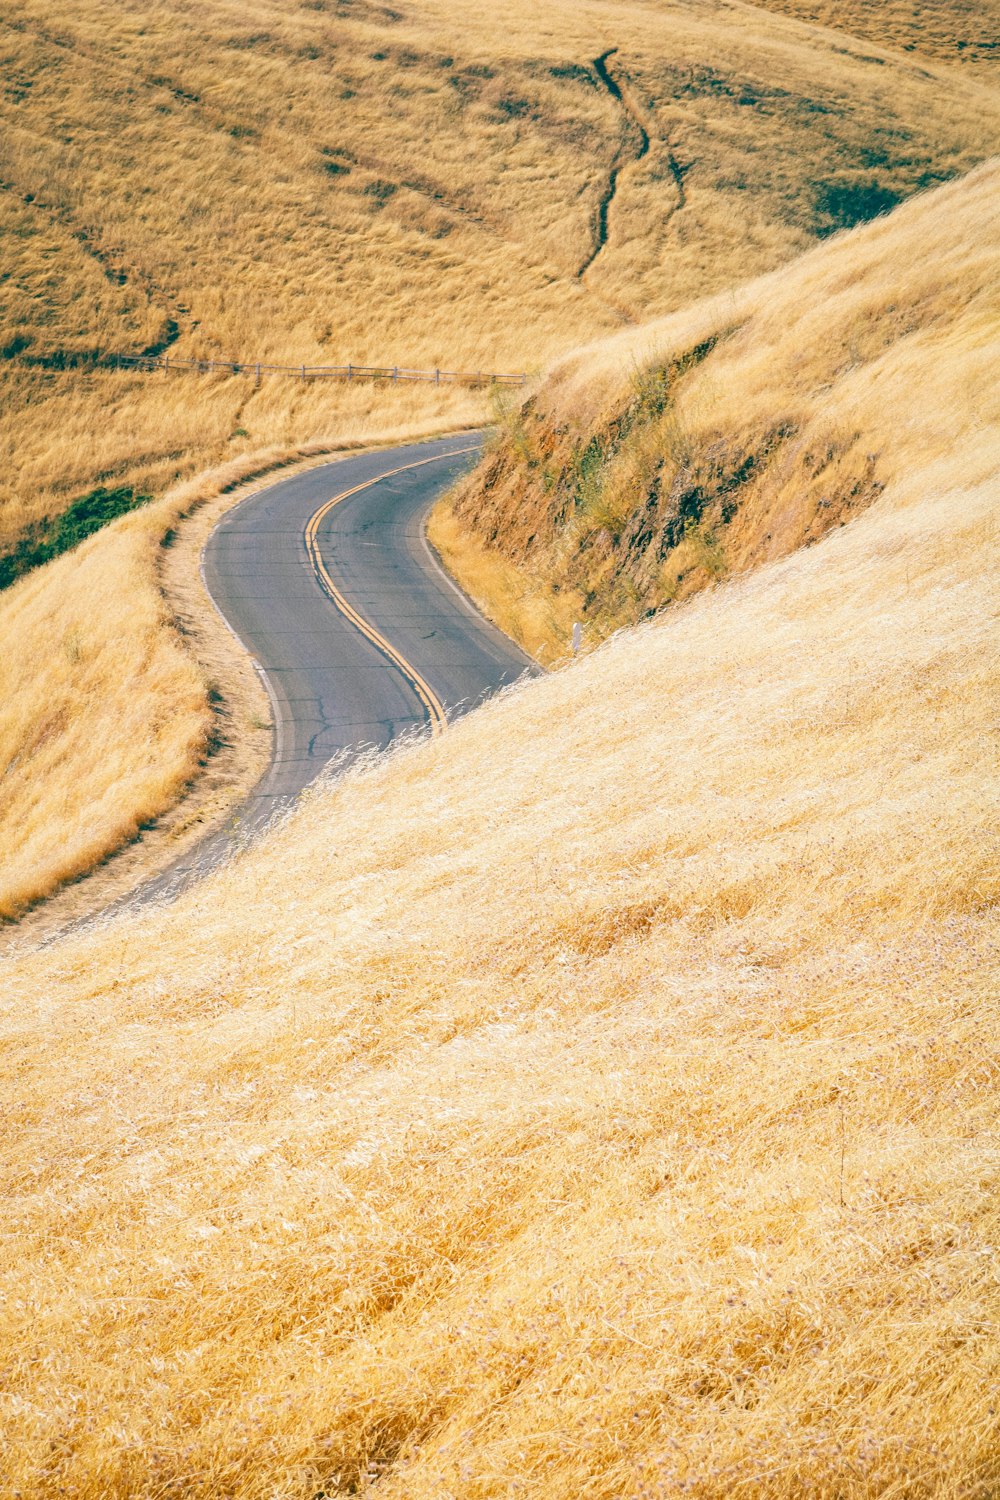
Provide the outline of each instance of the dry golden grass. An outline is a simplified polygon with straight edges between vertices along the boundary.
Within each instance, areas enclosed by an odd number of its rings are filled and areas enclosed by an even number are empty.
[[[14,0],[0,23],[2,162],[4,406],[12,433],[0,478],[0,545],[27,520],[111,475],[149,472],[158,484],[211,463],[268,409],[284,443],[315,438],[317,401],[335,419],[343,393],[306,397],[284,383],[241,418],[246,382],[221,382],[203,411],[204,390],[185,385],[162,412],[160,383],[81,373],[74,364],[109,349],[167,345],[180,354],[499,368],[533,366],[630,318],[658,314],[780,263],[859,207],[858,191],[900,197],[966,168],[1000,147],[1000,96],[965,74],[917,66],[902,53],[878,54],[761,8],[603,3],[506,6],[501,34],[491,12],[429,0],[416,7],[211,0],[190,12],[165,3],[113,6],[87,0],[55,19],[41,0]],[[647,157],[621,174],[606,247],[582,280],[578,271],[594,244],[595,214],[625,127],[620,107],[595,83],[591,58],[615,45],[614,68],[651,138]],[[136,442],[102,442],[105,412],[127,404],[136,421]],[[67,453],[45,441],[65,429]]]
[[[519,641],[527,652],[542,664],[549,667],[566,655],[566,644],[571,640],[573,624],[583,613],[583,598],[577,590],[565,587],[557,592],[533,584],[525,570],[504,556],[497,548],[483,545],[455,513],[453,496],[446,496],[433,509],[428,519],[427,536],[449,572],[460,579],[465,590],[507,635]]]
[[[470,592],[518,638],[555,660],[565,651],[575,611],[590,643],[712,583],[786,554],[850,518],[930,454],[946,457],[997,414],[993,372],[1000,329],[1000,167],[990,163],[962,182],[912,201],[887,218],[813,251],[789,268],[664,320],[625,332],[563,361],[525,410],[506,409],[494,455],[434,519],[436,529],[449,529],[448,558]],[[474,543],[467,563],[462,556],[465,535]]]
[[[163,505],[123,520],[15,586],[0,601],[0,630],[14,646],[0,658],[0,689],[6,708],[0,733],[0,762],[4,767],[0,836],[4,854],[0,893],[0,916],[9,918],[65,880],[81,873],[163,810],[195,772],[206,746],[211,719],[204,681],[171,630],[152,578],[156,550],[165,526]]]
[[[375,430],[411,430],[478,418],[470,398],[265,382],[125,376],[91,363],[114,348],[169,347],[180,355],[226,354],[315,363],[376,359],[423,366],[530,367],[591,338],[780,264],[836,223],[966,168],[1000,145],[1000,97],[978,79],[861,46],[759,8],[676,4],[507,5],[500,25],[490,11],[431,0],[416,6],[209,0],[195,8],[86,0],[56,14],[39,0],[13,0],[0,19],[0,226],[5,248],[0,294],[0,548],[95,485],[129,484],[159,496],[196,473],[272,446],[292,448]],[[19,703],[4,729],[6,874],[5,913],[74,871],[161,808],[196,765],[207,722],[196,671],[180,658],[147,564],[156,544],[143,521],[91,546],[85,565],[64,564],[54,578],[0,602],[7,684]],[[612,46],[614,71],[650,140],[645,158],[628,164],[638,131],[594,77],[592,58]],[[610,169],[624,159],[605,244],[584,276]],[[113,723],[164,726],[98,758],[93,753]],[[559,635],[569,614],[564,596],[553,628],[551,599],[539,602],[537,636]],[[97,617],[92,598],[117,589],[113,636]],[[132,697],[124,719],[114,718],[124,683]],[[68,637],[86,665],[78,671],[62,643]]]
[[[996,0],[757,0],[760,7],[784,13],[802,21],[814,22],[885,47],[902,50],[943,62],[961,64],[995,80],[1000,61],[1000,6]]]
[[[341,436],[347,440],[379,433],[480,421],[487,407],[474,391],[414,385],[393,391],[374,385],[333,386],[321,382],[263,381],[259,389],[252,378],[159,373],[144,375],[78,369],[69,375],[17,371],[9,374],[12,417],[0,433],[0,458],[10,486],[0,506],[0,534],[9,544],[27,522],[63,508],[70,500],[97,485],[131,484],[140,491],[157,495],[207,469],[253,461],[261,451],[327,444]]]
[[[885,492],[845,528],[613,640],[574,666],[504,695],[434,741],[396,751],[320,790],[263,844],[175,905],[4,963],[0,987],[6,1091],[1,1319],[5,1484],[12,1495],[94,1497],[512,1496],[988,1497],[1000,1487],[997,928],[996,505],[1000,466],[995,324],[962,318],[989,231],[994,168],[790,272],[815,292],[832,266],[870,335],[887,319],[860,261],[891,244],[899,303],[923,285],[925,254],[954,292],[946,324],[840,377],[890,424]],[[824,309],[806,298],[779,363],[757,287],[758,348],[746,340],[732,380],[763,362],[780,408],[792,360],[807,369]],[[594,399],[628,345],[571,366],[560,378]],[[788,312],[776,285],[768,303],[776,323]]]

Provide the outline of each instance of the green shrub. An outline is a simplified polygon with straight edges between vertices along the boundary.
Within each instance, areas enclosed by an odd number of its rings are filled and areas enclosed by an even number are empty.
[[[110,522],[150,501],[151,496],[137,492],[127,485],[113,489],[99,487],[74,501],[58,516],[35,524],[23,534],[14,550],[0,559],[0,590],[5,589],[26,573],[71,549]]]

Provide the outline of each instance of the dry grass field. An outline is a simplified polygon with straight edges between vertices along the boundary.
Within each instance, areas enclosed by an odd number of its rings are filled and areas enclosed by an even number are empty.
[[[507,693],[436,740],[402,748],[316,791],[263,845],[177,903],[3,962],[0,1001],[5,1093],[0,1321],[4,1487],[18,1497],[461,1497],[971,1497],[1000,1488],[998,1197],[997,499],[1000,465],[996,306],[979,295],[982,258],[993,255],[997,168],[988,168],[737,297],[746,332],[715,384],[720,402],[744,389],[783,412],[797,369],[808,393],[821,328],[841,328],[852,304],[862,358],[839,374],[831,395],[840,416],[884,403],[879,497],[841,529],[676,606],[562,671]],[[634,347],[628,339],[564,366],[554,389],[602,411]],[[895,267],[895,306],[917,326],[899,341],[874,266]],[[929,263],[950,295],[938,321],[921,316]],[[793,317],[782,295],[795,279],[808,292]]]
[[[262,843],[178,901],[0,957],[0,1492],[14,1500],[293,1500],[726,1499],[983,1500],[1000,1492],[1000,1189],[997,701],[1000,247],[1000,141],[992,6],[908,0],[588,0],[487,10],[437,0],[78,2],[67,12],[11,0],[0,19],[0,555],[97,486],[128,486],[152,499],[0,593],[0,917],[9,918],[101,859],[179,797],[211,748],[211,689],[163,597],[164,540],[195,503],[284,457],[479,420],[484,402],[468,393],[120,374],[102,362],[116,346],[312,361],[555,367],[524,412],[505,407],[490,462],[435,519],[436,544],[506,629],[558,662],[574,618],[586,621],[587,656],[488,704],[437,739],[399,747],[314,790]],[[592,60],[610,51],[621,99],[601,87]],[[851,236],[833,232],[922,193]]]
[[[196,8],[86,0],[55,17],[39,0],[12,0],[0,22],[0,218],[6,254],[0,290],[0,394],[8,420],[0,451],[0,548],[29,520],[110,477],[159,487],[254,445],[327,438],[348,396],[329,387],[309,397],[287,385],[261,396],[244,380],[171,390],[165,406],[162,383],[88,368],[88,361],[124,347],[322,364],[372,360],[429,367],[531,368],[624,321],[655,315],[784,262],[816,236],[963,170],[1000,148],[1000,98],[976,76],[868,46],[747,5],[508,5],[500,38],[491,13],[433,0],[415,6],[210,0]],[[622,164],[603,248],[581,277],[597,246],[599,210],[615,160]],[[630,115],[598,82],[591,60],[607,49]],[[641,126],[650,148],[636,161]]]
[[[430,533],[442,554],[484,608],[531,650],[550,662],[565,654],[574,620],[582,620],[590,645],[691,593],[808,545],[867,506],[929,453],[953,454],[995,416],[994,369],[1000,325],[1000,169],[990,164],[956,184],[908,203],[891,216],[807,254],[792,267],[656,323],[622,333],[563,361],[525,410],[506,406],[492,457],[434,516]]]
[[[762,7],[863,38],[882,46],[975,70],[982,77],[995,81],[1000,64],[1000,6],[996,0],[757,0]]]
[[[886,26],[887,52],[770,10],[738,4],[517,4],[504,8],[502,37],[492,13],[436,0],[410,4],[208,0],[197,7],[84,0],[56,15],[38,0],[13,0],[0,19],[0,327],[0,557],[99,485],[162,497],[203,470],[247,462],[261,449],[293,450],[379,432],[429,431],[482,417],[482,405],[465,394],[304,385],[291,381],[122,375],[103,363],[112,350],[141,348],[314,363],[377,359],[429,367],[540,368],[552,355],[784,263],[816,238],[967,168],[1000,146],[1000,101],[984,68],[949,68],[905,52],[912,24]],[[184,656],[156,583],[156,524],[169,524],[172,500],[0,596],[5,685],[18,704],[2,729],[4,870],[0,912],[8,916],[100,857],[166,806],[192,774],[211,729],[203,674]],[[93,758],[114,722],[130,725],[130,744]],[[592,61],[615,48],[607,63],[622,98],[601,83]],[[864,30],[873,14],[857,3],[841,19]],[[93,603],[116,595],[105,615]]]

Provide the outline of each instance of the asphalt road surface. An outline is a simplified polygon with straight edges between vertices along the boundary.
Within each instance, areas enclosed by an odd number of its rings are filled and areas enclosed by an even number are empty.
[[[424,520],[436,497],[475,461],[483,439],[474,433],[366,454],[323,466],[271,486],[234,507],[212,534],[204,555],[204,581],[220,612],[259,665],[273,702],[275,731],[272,763],[248,801],[216,832],[130,900],[172,895],[215,866],[295,799],[336,756],[389,745],[399,734],[424,726],[433,733],[499,688],[539,669],[515,644],[484,619],[444,572],[425,539]]]

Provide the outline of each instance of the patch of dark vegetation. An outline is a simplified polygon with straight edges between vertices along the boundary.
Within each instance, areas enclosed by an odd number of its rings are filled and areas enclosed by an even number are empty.
[[[147,80],[152,87],[166,89],[179,104],[194,105],[201,103],[200,95],[188,89],[183,88],[168,76],[160,74],[151,74]]]
[[[20,577],[79,545],[82,541],[119,517],[149,503],[152,496],[135,491],[130,485],[111,489],[99,487],[73,501],[59,516],[38,523],[27,529],[13,551],[0,559],[0,591],[9,587]]]
[[[0,358],[7,360],[14,358],[29,348],[32,342],[32,338],[19,332],[0,348]]]
[[[141,352],[144,357],[158,358],[169,350],[178,339],[181,331],[179,322],[171,316],[166,319],[163,331],[159,339],[148,345]]]
[[[483,97],[485,86],[496,77],[495,71],[486,64],[469,64],[449,74],[448,83],[463,106],[471,105]]]
[[[232,49],[252,49],[269,47],[274,40],[270,32],[260,31],[237,35],[232,35],[224,41],[223,45]]]
[[[330,175],[335,177],[349,174],[354,161],[353,156],[348,151],[323,146],[321,150],[322,160],[320,164],[322,169]]]
[[[494,105],[494,114],[496,118],[503,120],[514,120],[528,118],[535,112],[535,107],[529,100],[506,92],[498,98]]]
[[[99,349],[66,349],[58,348],[30,353],[31,338],[18,335],[0,350],[0,357],[19,360],[21,364],[40,370],[59,371],[78,369],[91,369],[106,361],[105,355]]]
[[[363,191],[364,195],[372,200],[376,211],[381,210],[392,198],[398,190],[398,184],[384,179],[377,178],[365,185]]]
[[[789,91],[777,85],[766,85],[759,80],[718,72],[708,67],[690,67],[683,70],[668,69],[677,77],[673,90],[676,97],[695,99],[703,98],[722,99],[742,107],[765,108],[776,103],[783,103],[794,98]]]
[[[0,84],[0,88],[5,96],[14,104],[19,104],[27,97],[34,86],[36,80],[23,75],[18,77],[9,77]]]
[[[658,554],[661,560],[702,522],[710,508],[717,509],[719,521],[725,526],[733,522],[738,508],[737,494],[766,468],[781,445],[794,435],[795,429],[789,424],[783,424],[760,437],[752,451],[733,451],[720,443],[708,450],[699,466],[701,471],[697,476],[689,469],[678,472],[668,495],[664,496],[661,509]],[[636,537],[633,541],[646,545],[652,540],[652,531],[649,538]]]
[[[349,148],[342,146],[331,146],[325,145],[320,148],[321,154],[324,158],[353,166],[357,164],[357,157]]]
[[[565,80],[582,84],[591,89],[595,89],[595,79],[591,69],[577,63],[555,64],[547,69],[549,75],[558,80]]]
[[[820,182],[813,191],[818,234],[824,236],[865,223],[890,212],[902,202],[902,196],[892,188],[874,178]]]

